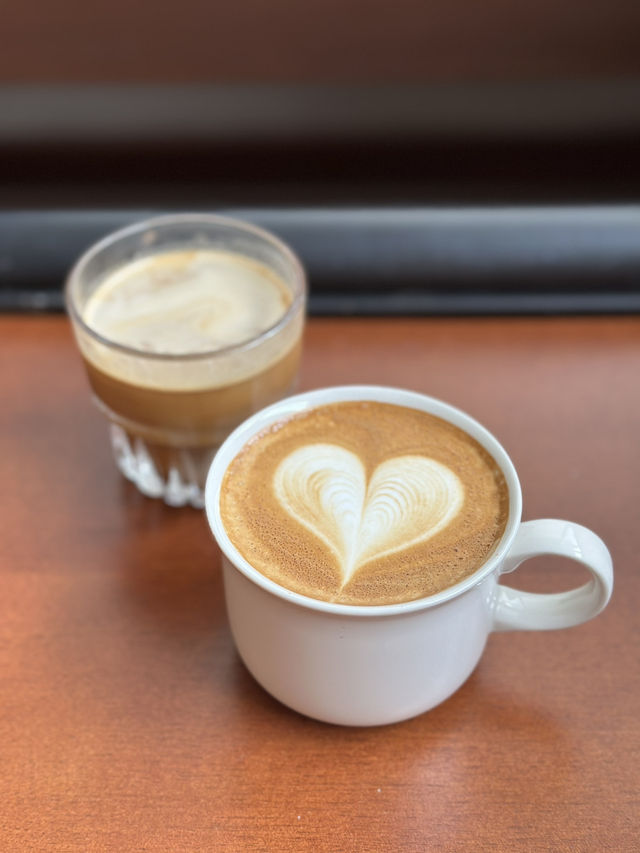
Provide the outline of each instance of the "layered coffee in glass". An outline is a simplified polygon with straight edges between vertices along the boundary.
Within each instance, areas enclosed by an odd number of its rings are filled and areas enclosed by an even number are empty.
[[[305,315],[306,285],[304,270],[294,253],[276,237],[248,223],[211,215],[183,214],[161,217],[136,224],[106,237],[83,255],[71,271],[66,286],[67,307],[97,405],[109,419],[112,448],[119,470],[147,496],[163,498],[168,504],[201,506],[206,475],[213,455],[228,433],[249,415],[295,390]]]

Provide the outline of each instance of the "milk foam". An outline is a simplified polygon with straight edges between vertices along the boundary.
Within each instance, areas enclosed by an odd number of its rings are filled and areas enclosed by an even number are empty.
[[[294,415],[265,429],[244,446],[227,468],[220,494],[220,513],[231,542],[254,568],[283,587],[321,600],[358,605],[390,604],[430,596],[468,577],[482,565],[502,535],[508,515],[509,496],[502,472],[487,451],[464,431],[430,413],[366,399],[326,404]]]
[[[242,255],[216,250],[181,250],[140,258],[116,271],[100,284],[85,306],[83,317],[88,326],[108,340],[147,352],[177,354],[205,352],[250,340],[278,322],[286,312],[290,299],[284,284],[265,266]]]
[[[275,495],[285,510],[328,546],[337,558],[345,585],[356,570],[369,561],[392,555],[435,536],[456,516],[464,501],[464,487],[458,477],[446,466],[432,459],[417,455],[403,455],[390,458],[377,466],[368,482],[364,464],[355,453],[334,444],[311,444],[299,448],[284,458],[276,470],[273,481]]]

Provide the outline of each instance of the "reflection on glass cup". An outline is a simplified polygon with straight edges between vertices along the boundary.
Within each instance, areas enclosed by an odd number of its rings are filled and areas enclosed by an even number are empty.
[[[276,237],[253,225],[208,214],[182,214],[157,217],[111,234],[89,249],[70,271],[66,286],[67,308],[97,405],[109,419],[113,452],[120,471],[148,496],[163,498],[168,504],[202,506],[204,485],[209,464],[221,442],[247,416],[291,392],[297,377],[305,313],[306,287],[305,272],[294,253]]]

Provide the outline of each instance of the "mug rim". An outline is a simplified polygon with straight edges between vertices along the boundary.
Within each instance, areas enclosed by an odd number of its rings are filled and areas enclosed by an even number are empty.
[[[222,553],[234,568],[259,587],[294,605],[324,613],[342,616],[379,617],[419,611],[437,606],[461,595],[477,585],[498,568],[509,550],[521,522],[522,500],[520,483],[514,466],[509,456],[495,436],[466,412],[439,399],[422,393],[398,387],[370,385],[344,385],[325,387],[303,392],[283,399],[255,413],[236,428],[221,445],[210,466],[205,485],[205,511],[210,528]],[[229,465],[250,439],[275,422],[328,404],[353,400],[388,403],[412,408],[435,415],[459,427],[482,445],[496,461],[506,480],[509,494],[509,511],[504,533],[483,564],[471,575],[435,594],[403,602],[372,605],[355,605],[324,601],[288,589],[263,575],[244,558],[230,540],[221,517],[219,499],[222,481]]]

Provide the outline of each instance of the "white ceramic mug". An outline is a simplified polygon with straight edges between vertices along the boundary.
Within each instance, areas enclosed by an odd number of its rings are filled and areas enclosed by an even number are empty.
[[[581,525],[559,520],[538,520],[521,523],[521,491],[515,468],[503,448],[487,430],[463,412],[436,399],[405,390],[371,386],[345,386],[311,391],[281,401],[255,414],[231,434],[218,451],[210,469],[205,492],[206,513],[214,535],[221,549],[225,594],[231,629],[240,656],[257,681],[276,698],[295,710],[322,721],[348,725],[375,725],[395,722],[420,714],[445,700],[463,684],[478,663],[490,631],[560,629],[583,623],[606,607],[613,588],[611,556],[601,539]],[[345,400],[372,400],[400,405],[432,413],[460,427],[485,447],[502,469],[509,489],[509,518],[502,538],[483,566],[471,576],[435,595],[398,604],[362,606],[328,603],[287,590],[261,574],[242,557],[226,535],[219,508],[220,487],[228,465],[249,439],[269,425],[311,408]],[[513,570],[526,559],[543,554],[563,555],[584,565],[593,575],[586,585],[560,594],[531,594],[499,585],[499,575]]]

